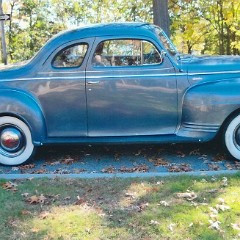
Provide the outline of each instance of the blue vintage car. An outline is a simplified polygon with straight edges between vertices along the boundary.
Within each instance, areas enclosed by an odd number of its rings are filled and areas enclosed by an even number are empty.
[[[205,56],[199,57],[180,54],[160,28],[151,24],[139,23],[116,23],[93,25],[79,28],[75,30],[66,31],[52,38],[38,53],[35,57],[25,64],[7,67],[0,71],[0,164],[13,165],[21,164],[31,157],[35,147],[46,144],[67,143],[128,143],[197,142],[209,141],[217,135],[222,135],[227,149],[234,158],[240,159],[240,56]]]

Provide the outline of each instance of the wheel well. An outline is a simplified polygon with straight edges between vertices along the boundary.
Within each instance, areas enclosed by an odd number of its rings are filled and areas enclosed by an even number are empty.
[[[20,120],[26,124],[29,128],[30,130],[31,128],[31,127],[27,121],[23,118],[20,116],[13,113],[0,113],[0,117],[6,117],[4,116],[9,117],[14,117]]]
[[[224,121],[221,126],[217,134],[218,138],[220,136],[224,136],[223,135],[228,125],[232,119],[233,119],[240,114],[240,108],[238,109],[237,109],[230,114]]]

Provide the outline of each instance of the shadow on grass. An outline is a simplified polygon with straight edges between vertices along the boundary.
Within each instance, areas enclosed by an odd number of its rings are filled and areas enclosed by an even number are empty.
[[[240,222],[239,210],[240,206],[239,200],[240,190],[239,184],[240,174],[227,177],[227,184],[223,182],[222,177],[215,178],[194,178],[189,176],[163,179],[159,178],[145,179],[138,178],[134,179],[104,179],[84,180],[62,179],[22,180],[18,182],[18,191],[14,193],[0,189],[1,205],[1,231],[0,235],[1,239],[104,239],[183,239],[235,239],[240,233],[236,228]],[[26,193],[30,196],[42,194],[46,198],[42,204],[29,204],[22,195]],[[177,197],[177,193],[187,191],[195,193],[197,197],[191,200]],[[230,206],[229,210],[223,211],[217,209],[217,205]],[[219,228],[210,227],[210,221],[219,222]],[[217,211],[213,217],[213,208]],[[232,226],[236,226],[235,230]]]

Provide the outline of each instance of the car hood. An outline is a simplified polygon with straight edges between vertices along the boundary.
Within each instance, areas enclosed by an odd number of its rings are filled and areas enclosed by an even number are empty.
[[[230,56],[226,55],[220,56],[198,56],[188,55],[184,55],[180,57],[181,67],[181,68],[189,73],[207,73],[214,72],[218,73],[229,72],[233,72],[238,71],[240,75],[240,56]]]

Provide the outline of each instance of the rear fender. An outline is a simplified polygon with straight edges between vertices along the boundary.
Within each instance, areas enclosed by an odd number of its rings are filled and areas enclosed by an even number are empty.
[[[22,120],[29,126],[32,136],[33,142],[36,146],[45,141],[47,135],[46,130],[45,122],[42,111],[40,106],[34,98],[26,93],[15,90],[0,90],[0,116],[14,116]]]
[[[237,110],[240,109],[240,79],[231,79],[231,80],[212,82],[199,84],[194,86],[187,90],[183,98],[182,118],[181,123],[180,130],[196,131],[205,132],[211,133],[211,138],[215,136],[218,131],[223,123],[228,117],[230,115]]]

